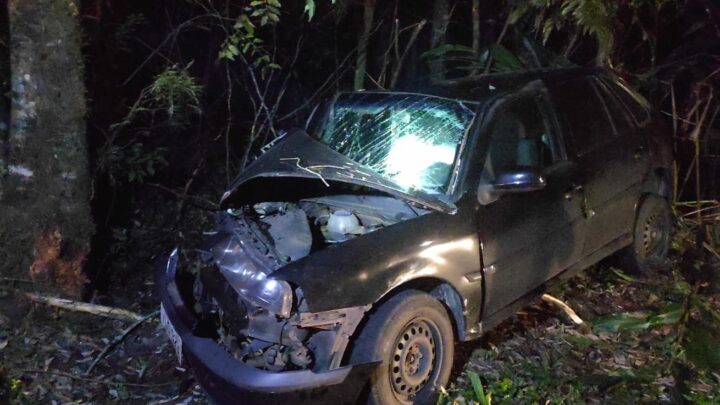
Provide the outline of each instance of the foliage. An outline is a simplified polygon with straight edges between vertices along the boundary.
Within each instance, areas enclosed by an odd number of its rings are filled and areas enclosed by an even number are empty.
[[[475,398],[479,403],[481,405],[491,405],[492,401],[492,395],[489,393],[485,394],[483,386],[481,381],[477,373],[469,370],[468,375],[470,379],[472,385]]]
[[[277,0],[253,0],[236,19],[231,32],[221,47],[219,58],[233,61],[241,54],[251,62],[252,66],[259,68],[264,72],[268,68],[275,69],[280,67],[271,60],[270,54],[265,47],[263,39],[257,35],[256,28],[257,22],[262,27],[268,25],[272,26],[279,23],[281,3]]]
[[[99,168],[110,176],[113,183],[122,180],[131,183],[142,183],[148,178],[154,176],[158,170],[168,166],[166,158],[167,148],[151,145],[152,138],[185,130],[193,117],[202,114],[201,103],[203,88],[189,72],[191,64],[183,68],[174,65],[166,68],[154,78],[153,82],[143,90],[122,121],[111,126],[112,135],[102,149],[98,161]],[[149,138],[146,142],[142,138]]]
[[[510,23],[517,24],[522,21],[527,21],[535,32],[540,33],[544,44],[546,44],[553,33],[564,30],[576,30],[580,33],[594,36],[597,41],[599,49],[598,53],[601,58],[606,56],[612,48],[614,41],[614,21],[617,11],[617,2],[598,0],[526,0],[518,3],[512,10],[509,17]]]
[[[684,220],[673,242],[672,271],[659,272],[650,279],[631,277],[619,270],[599,267],[587,275],[578,276],[562,289],[563,299],[580,313],[593,329],[584,331],[547,321],[523,330],[502,331],[510,325],[517,325],[518,320],[508,321],[493,336],[510,335],[509,341],[491,337],[485,343],[486,349],[477,349],[468,363],[468,371],[442,399],[442,403],[480,403],[477,392],[481,392],[495,403],[552,403],[575,404],[589,401],[604,403],[652,403],[672,401],[705,404],[717,403],[720,399],[720,349],[717,343],[720,332],[720,303],[715,285],[709,281],[720,276],[719,258],[694,249],[694,231]],[[544,310],[531,307],[525,310],[527,320],[540,318]],[[481,375],[484,383],[482,392],[476,387]],[[617,307],[627,308],[621,312],[614,312]]]
[[[173,122],[178,113],[189,112],[199,114],[203,113],[200,107],[200,98],[202,94],[202,88],[188,72],[190,65],[184,68],[179,68],[176,66],[169,67],[157,76],[148,89],[148,93],[152,106],[165,111],[169,120]]]

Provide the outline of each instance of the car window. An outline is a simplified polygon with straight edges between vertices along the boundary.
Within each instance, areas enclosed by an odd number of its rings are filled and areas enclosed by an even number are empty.
[[[558,113],[562,122],[571,134],[571,138],[578,154],[582,155],[601,145],[615,135],[604,104],[599,97],[594,85],[588,77],[583,79],[573,80],[558,84],[551,89],[551,94]]]
[[[632,129],[634,125],[632,120],[623,103],[619,100],[617,96],[610,91],[604,83],[596,83],[599,91],[607,107],[615,127],[617,133],[622,134]]]
[[[497,112],[490,126],[490,139],[482,177],[486,183],[494,180],[496,174],[520,168],[526,168],[530,167],[540,169],[551,165],[559,156],[556,139],[539,107],[537,98],[525,97],[511,102]]]
[[[650,117],[649,113],[648,104],[642,97],[631,89],[621,81],[617,80],[610,80],[610,83],[615,93],[624,105],[630,112],[638,124],[642,125],[648,121]]]
[[[340,95],[331,106],[328,116],[319,129],[313,130],[318,140],[340,153],[388,178],[407,190],[418,190],[432,194],[442,194],[448,188],[454,164],[466,133],[472,124],[477,106],[460,101],[425,95],[397,93],[351,93]]]

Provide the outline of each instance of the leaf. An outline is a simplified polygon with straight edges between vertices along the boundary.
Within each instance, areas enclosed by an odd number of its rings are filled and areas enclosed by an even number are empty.
[[[703,323],[693,321],[688,324],[687,334],[685,338],[683,344],[687,358],[697,367],[709,370],[716,370],[720,369],[720,347],[717,336],[719,331]]]
[[[620,313],[598,318],[593,323],[593,328],[598,331],[616,332],[623,331],[639,331],[646,330],[650,326],[644,314]]]
[[[512,72],[524,70],[524,66],[517,56],[505,47],[499,44],[494,47],[494,70],[497,72]]]
[[[478,374],[473,371],[468,371],[468,375],[470,379],[476,398],[481,405],[491,405],[491,398],[490,394],[485,395],[484,389]]]
[[[683,305],[675,303],[668,306],[649,315],[642,313],[620,313],[607,316],[596,319],[593,323],[593,328],[598,331],[616,332],[629,331],[643,331],[656,326],[675,324],[681,320],[684,310]]]
[[[308,21],[311,21],[315,13],[316,7],[314,0],[306,0],[304,10],[304,12],[308,14]]]
[[[618,269],[612,268],[611,271],[619,278],[627,282],[634,282],[635,280],[634,278],[630,276]]]

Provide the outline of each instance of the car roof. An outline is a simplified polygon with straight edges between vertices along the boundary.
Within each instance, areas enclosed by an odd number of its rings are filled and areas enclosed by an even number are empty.
[[[424,88],[417,89],[417,93],[473,101],[484,101],[519,89],[535,80],[541,80],[547,85],[583,77],[608,75],[609,73],[606,69],[598,68],[556,68],[552,69],[545,69],[516,73],[488,74],[482,74],[456,79],[443,80],[432,84]]]

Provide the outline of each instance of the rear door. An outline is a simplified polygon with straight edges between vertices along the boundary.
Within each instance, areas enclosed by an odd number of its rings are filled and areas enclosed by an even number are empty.
[[[592,77],[585,77],[556,84],[551,89],[552,98],[565,133],[570,134],[568,141],[572,156],[580,169],[579,184],[584,194],[584,214],[588,221],[588,233],[583,250],[583,255],[589,255],[606,245],[630,233],[634,222],[634,207],[638,198],[640,186],[646,172],[648,157],[646,140],[640,136],[626,111],[598,80]]]
[[[556,121],[547,106],[544,92],[540,91],[536,94],[526,94],[507,102],[497,110],[484,137],[489,137],[489,144],[478,161],[484,162],[479,187],[481,197],[483,188],[488,186],[500,172],[520,168],[534,167],[542,172],[546,179],[546,187],[537,191],[504,195],[495,200],[482,201],[478,212],[479,232],[482,248],[485,283],[485,295],[484,316],[490,316],[522,297],[575,262],[581,254],[584,233],[581,201],[573,191],[575,165],[568,161],[556,127]]]

